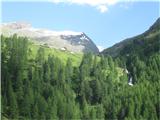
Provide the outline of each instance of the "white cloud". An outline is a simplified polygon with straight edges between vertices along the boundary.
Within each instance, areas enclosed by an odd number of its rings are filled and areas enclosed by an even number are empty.
[[[101,13],[107,12],[108,8],[104,5],[101,5],[97,7],[98,11],[99,9]]]
[[[105,48],[102,46],[97,46],[100,52],[102,52]]]
[[[116,4],[118,1],[119,0],[51,0],[55,3],[64,3],[73,4],[84,5],[88,5],[96,8],[102,13],[109,11],[108,10],[108,6]]]

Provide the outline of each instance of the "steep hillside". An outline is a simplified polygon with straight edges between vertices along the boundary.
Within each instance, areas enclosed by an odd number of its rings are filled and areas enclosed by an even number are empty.
[[[152,55],[154,53],[155,53],[159,52],[160,48],[160,18],[158,18],[156,22],[145,32],[144,33],[139,35],[125,40],[119,43],[118,43],[111,47],[102,51],[102,54],[106,55],[110,55],[114,57],[123,56],[128,56],[132,55],[136,53],[137,54],[141,57],[146,57]]]
[[[63,61],[64,64],[66,64],[67,60],[70,59],[72,60],[73,66],[79,66],[80,63],[82,59],[83,54],[79,53],[75,53],[63,50],[55,49],[56,48],[51,48],[45,45],[40,45],[33,43],[35,42],[28,41],[28,48],[29,56],[28,56],[31,60],[35,58],[38,50],[41,48],[43,48],[45,52],[45,56],[44,56],[47,60],[48,55],[53,55]],[[16,38],[18,36],[14,35],[9,37],[11,38],[10,39]],[[3,34],[2,37],[4,37]],[[24,39],[23,37],[22,40]],[[21,39],[20,37],[19,39]]]
[[[104,119],[106,113],[109,114],[108,110],[105,112],[103,106],[103,101],[105,101],[105,94],[109,102],[112,97],[112,93],[107,94],[110,90],[105,89],[105,87],[109,88],[110,86],[115,85],[114,92],[116,91],[118,85],[129,87],[127,83],[127,77],[123,70],[117,66],[111,57],[105,58],[94,56],[90,53],[86,54],[82,58],[76,59],[81,63],[73,66],[73,58],[75,58],[74,54],[69,53],[61,51],[48,48],[44,46],[36,45],[30,42],[27,38],[21,37],[17,37],[17,35],[7,37],[1,35],[2,61],[2,112],[3,119],[48,119],[52,120],[57,119],[71,119],[69,120],[78,119]],[[96,114],[91,118],[90,114]],[[99,113],[92,112],[93,110]],[[111,119],[115,116],[110,116]],[[86,108],[88,109],[86,114]],[[126,78],[122,80],[122,78]]]
[[[49,54],[50,55],[54,55],[54,56],[59,58],[59,59],[63,61],[64,64],[66,64],[67,60],[70,59],[72,60],[73,66],[78,66],[80,63],[82,59],[83,54],[79,53],[72,53],[68,51],[60,50],[52,48],[50,48],[44,45],[37,45],[33,43],[30,43],[29,45],[29,49],[32,51],[30,55],[31,58],[35,58],[36,56],[36,54],[39,48],[43,48],[45,51],[45,58],[47,58]]]
[[[53,31],[45,29],[41,29],[33,28],[30,24],[22,22],[14,22],[12,23],[6,23],[1,25],[2,32],[5,36],[9,36],[15,34],[15,33],[19,35],[17,36],[23,36],[28,37],[32,40],[33,40],[38,44],[45,45],[51,48],[54,48],[62,50],[67,51],[78,53],[85,53],[89,52],[96,53],[96,55],[99,51],[95,44],[93,42],[86,34],[82,32],[66,31]]]
[[[73,65],[73,58],[75,58],[70,52],[58,51],[49,48],[45,46],[41,46],[33,44],[25,38],[14,35],[13,37],[9,37],[1,36],[1,76],[1,99],[2,103],[1,110],[2,119],[14,119],[16,120],[21,119],[34,120],[32,119],[41,120],[55,120],[59,119],[66,120],[84,119],[97,120],[159,120],[159,90],[160,82],[159,84],[160,76],[160,56],[158,55],[149,58],[147,62],[144,62],[137,58],[132,59],[131,67],[128,71],[132,73],[128,76],[128,73],[126,69],[120,67],[122,62],[109,56],[105,57],[98,57],[91,54],[84,54],[83,59],[78,59],[80,64]],[[133,83],[128,80],[129,76],[132,76]],[[67,56],[68,60],[66,61]]]

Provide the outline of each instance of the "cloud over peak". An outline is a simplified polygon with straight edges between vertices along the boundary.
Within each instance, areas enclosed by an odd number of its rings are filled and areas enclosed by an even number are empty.
[[[116,4],[118,0],[51,0],[55,3],[62,3],[73,4],[84,5],[88,5],[94,7],[102,13],[107,12],[108,8],[108,6]]]

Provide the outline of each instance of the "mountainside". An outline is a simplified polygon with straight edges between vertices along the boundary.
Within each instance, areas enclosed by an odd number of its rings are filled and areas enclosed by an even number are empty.
[[[71,54],[70,52],[57,50],[40,45],[36,45],[31,42],[27,38],[14,36],[6,37],[2,35],[1,38],[1,79],[1,84],[2,88],[1,97],[2,104],[1,109],[2,119],[11,119],[17,120],[21,119],[34,120],[57,120],[62,119],[75,120],[75,119],[82,120],[86,119],[95,120],[160,120],[159,112],[160,113],[159,99],[160,73],[160,55],[158,54],[147,58],[146,61],[142,61],[138,56],[131,58],[131,61],[126,62],[120,59],[114,59],[109,56],[98,56],[90,54],[83,54],[83,57],[76,54]],[[125,63],[124,65],[120,63]]]
[[[23,36],[28,37],[32,40],[33,40],[38,44],[45,45],[49,47],[59,49],[64,51],[68,51],[78,53],[87,53],[85,52],[99,53],[99,51],[95,44],[93,42],[86,34],[82,32],[64,31],[54,31],[43,29],[39,29],[33,28],[30,24],[22,22],[15,22],[11,23],[5,23],[1,25],[2,34],[8,36],[12,35],[16,33],[19,36]]]
[[[102,54],[107,55],[111,55],[113,57],[124,56],[128,56],[132,55],[136,53],[137,54],[141,57],[145,56],[149,56],[155,53],[159,52],[160,48],[160,18],[158,18],[156,22],[145,32],[144,33],[134,37],[127,39],[123,40],[123,41],[118,43],[113,46],[102,51]]]
[[[1,113],[3,119],[49,119],[51,120],[64,119],[75,120],[73,119],[110,120],[159,120],[160,106],[159,108],[160,64],[160,55],[158,54],[159,48],[159,20],[147,31],[140,35],[124,41],[120,44],[119,53],[113,58],[110,56],[99,56],[88,53],[89,54],[74,54],[66,50],[64,51],[51,48],[47,45],[46,40],[41,39],[47,34],[57,36],[69,37],[68,39],[81,35],[74,32],[57,32],[45,33],[49,31],[42,31],[43,36],[36,30],[31,38],[37,38],[36,42],[40,41],[42,45],[36,44],[24,37],[20,37],[15,34],[12,36],[6,37],[5,35],[1,35],[1,58],[2,76],[1,80],[2,88],[2,109]],[[23,33],[24,26],[10,26],[9,31],[11,27],[16,31],[16,29],[20,29],[18,34]],[[30,32],[24,32],[26,34],[32,35],[28,28],[26,29]],[[113,52],[117,51],[113,48]],[[39,38],[36,37],[39,33]]]

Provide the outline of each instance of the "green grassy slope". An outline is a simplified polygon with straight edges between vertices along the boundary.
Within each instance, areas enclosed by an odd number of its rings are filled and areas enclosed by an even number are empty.
[[[45,56],[47,59],[48,55],[53,55],[57,57],[63,61],[64,63],[64,65],[69,57],[71,59],[74,66],[79,66],[80,63],[82,58],[83,54],[72,53],[68,51],[64,51],[52,48],[50,48],[47,46],[43,45],[39,45],[32,42],[30,42],[29,49],[32,51],[30,56],[31,58],[35,58],[36,56],[36,54],[39,48],[42,47],[43,47],[45,52]]]

